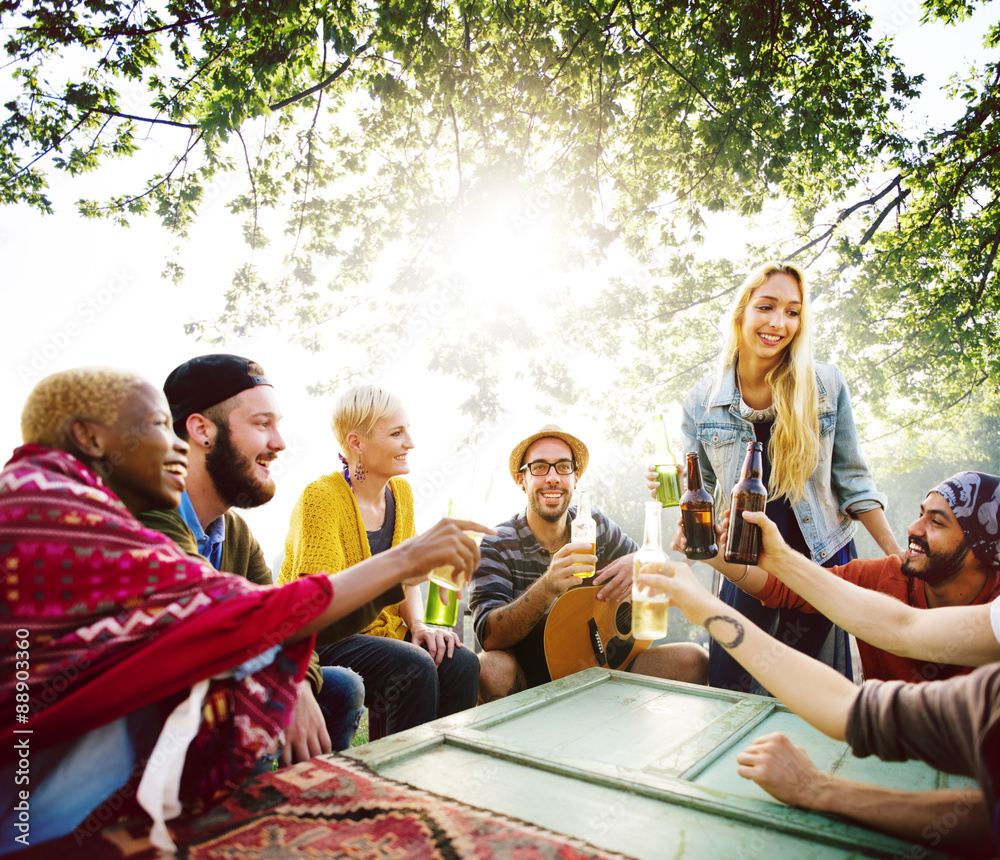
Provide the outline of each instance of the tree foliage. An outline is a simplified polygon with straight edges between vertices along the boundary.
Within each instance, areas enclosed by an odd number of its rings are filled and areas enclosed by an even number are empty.
[[[136,153],[150,135],[175,155],[144,187],[79,202],[84,214],[121,221],[152,212],[182,238],[191,229],[211,185],[223,176],[240,177],[229,207],[243,219],[248,252],[236,265],[223,316],[196,326],[207,338],[279,324],[313,350],[335,341],[363,347],[368,361],[344,372],[364,376],[415,352],[455,380],[471,419],[493,422],[510,404],[503,387],[515,368],[549,404],[593,397],[626,435],[637,411],[678,398],[710,361],[727,298],[750,263],[766,254],[807,263],[822,301],[821,353],[842,363],[863,395],[889,408],[900,395],[918,395],[935,410],[996,382],[998,209],[997,62],[989,62],[954,87],[966,115],[952,126],[912,139],[898,121],[922,82],[906,74],[857,2],[582,0],[479,2],[172,2],[150,6],[116,1],[0,3],[15,87],[0,129],[0,201],[52,209],[47,187],[53,172],[78,175]],[[761,247],[734,246],[719,260],[701,249],[724,213],[752,220],[779,203],[791,214],[793,233]],[[570,370],[566,344],[582,344],[603,364],[621,369],[611,391],[588,388]],[[934,0],[925,14],[944,21],[962,17],[973,4]],[[995,53],[999,34],[993,29],[986,49]],[[168,272],[184,277],[180,257]]]

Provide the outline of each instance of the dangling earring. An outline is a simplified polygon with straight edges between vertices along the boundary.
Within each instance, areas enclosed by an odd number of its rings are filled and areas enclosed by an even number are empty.
[[[353,476],[355,481],[359,482],[363,482],[366,478],[368,470],[360,459],[359,460],[355,467]]]

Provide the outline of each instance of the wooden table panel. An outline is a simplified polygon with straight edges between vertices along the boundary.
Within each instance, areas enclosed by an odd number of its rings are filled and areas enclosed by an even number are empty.
[[[819,767],[887,786],[921,789],[968,785],[971,781],[949,778],[919,763],[892,764],[855,758],[844,745],[816,732],[774,700],[597,669],[592,669],[349,751],[384,776],[581,838],[607,849],[650,860],[720,858],[837,858],[910,856],[914,846],[834,818],[786,807],[736,773],[735,757],[754,737],[780,730],[807,749]],[[944,856],[920,849],[925,858]]]

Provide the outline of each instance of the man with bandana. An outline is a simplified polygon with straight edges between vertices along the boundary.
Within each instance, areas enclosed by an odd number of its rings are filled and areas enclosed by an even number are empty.
[[[884,620],[875,615],[864,625],[859,621],[866,616],[852,601],[845,604],[844,589],[830,588],[835,578],[890,597],[916,609],[987,604],[1000,595],[1000,527],[997,510],[1000,505],[1000,477],[978,472],[961,472],[933,488],[920,506],[920,517],[909,527],[905,558],[890,556],[878,559],[858,559],[827,571],[789,548],[775,535],[766,543],[758,566],[749,568],[739,586],[769,607],[789,607],[820,612],[858,637],[858,646],[865,679],[916,681],[941,680],[970,671],[967,666],[956,665],[950,660],[925,660],[889,652],[866,639]],[[744,574],[743,566],[734,566],[734,573]]]
[[[167,535],[187,554],[203,556],[218,570],[239,575],[259,585],[272,585],[272,574],[261,549],[245,521],[232,508],[257,508],[272,499],[276,489],[269,470],[285,444],[277,428],[282,417],[271,383],[258,363],[231,354],[212,354],[193,358],[172,371],[163,387],[171,409],[175,433],[191,445],[186,485],[179,508],[144,513],[142,523]],[[282,756],[285,764],[349,747],[363,712],[364,686],[358,673],[342,667],[321,668],[315,654],[306,678],[300,685],[290,727],[286,730]]]
[[[921,682],[969,674],[972,666],[994,664],[1000,655],[1000,476],[964,471],[935,486],[922,503],[920,518],[909,527],[905,560],[894,556],[876,560],[857,560],[827,571],[787,546],[772,523],[762,513],[750,516],[762,526],[762,551],[759,568],[750,568],[742,586],[769,605],[795,605],[820,612],[857,637],[866,680]],[[737,758],[740,775],[751,779],[779,800],[798,807],[845,817],[933,848],[990,857],[990,814],[980,790],[905,791],[860,782],[820,771],[803,749],[778,732],[758,738]]]

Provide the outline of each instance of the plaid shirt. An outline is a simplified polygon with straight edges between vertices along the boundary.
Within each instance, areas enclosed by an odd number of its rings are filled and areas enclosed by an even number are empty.
[[[541,547],[528,525],[524,511],[497,527],[498,534],[484,536],[480,549],[481,561],[473,579],[469,601],[476,635],[482,643],[486,618],[496,608],[510,603],[526,590],[545,573],[551,562],[551,554]],[[637,550],[635,542],[597,508],[593,507],[592,512],[597,524],[596,552],[599,570],[614,560]],[[572,506],[568,509],[569,522],[576,517],[576,508]]]

